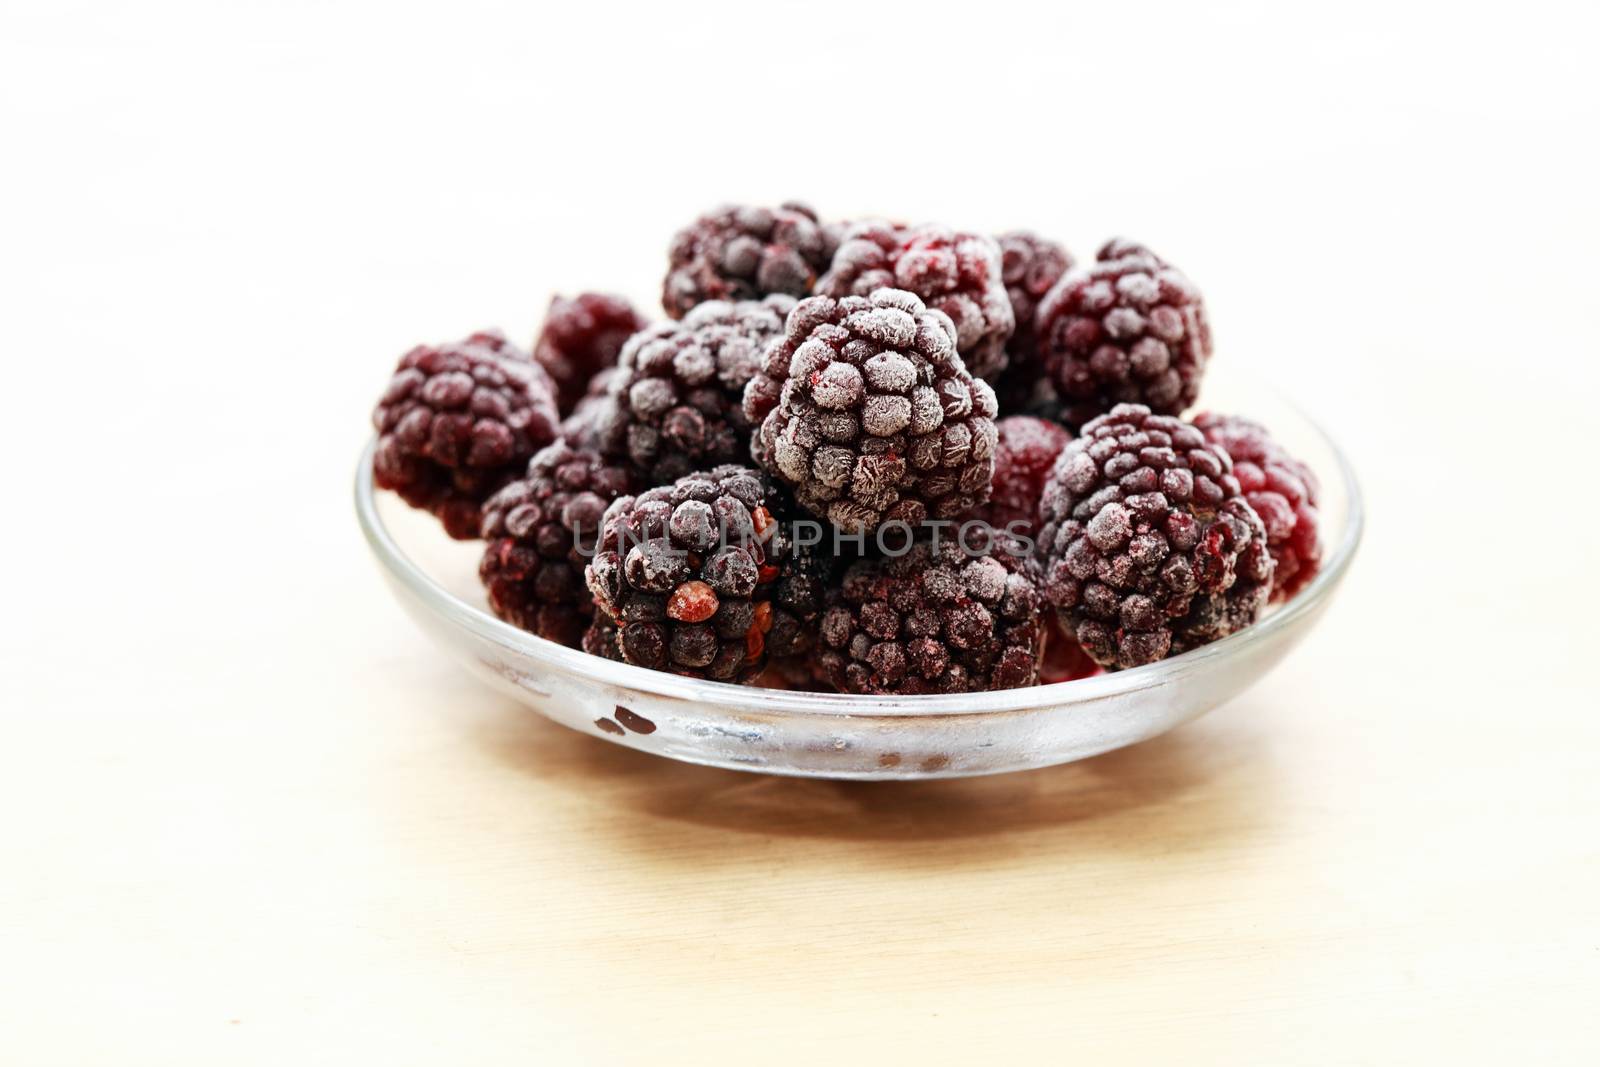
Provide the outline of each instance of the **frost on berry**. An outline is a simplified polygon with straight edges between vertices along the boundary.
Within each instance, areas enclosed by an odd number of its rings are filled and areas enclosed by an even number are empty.
[[[809,648],[820,603],[822,573],[809,555],[793,545],[771,514],[776,492],[769,479],[750,469],[728,464],[614,501],[604,515],[599,550],[586,568],[587,586],[599,613],[616,627],[613,645],[622,661],[639,666],[725,681],[747,680],[763,667],[771,644],[778,655],[801,655]]]
[[[1178,414],[1193,403],[1212,350],[1210,327],[1199,291],[1182,273],[1140,245],[1121,239],[1109,242],[1086,269],[1067,273],[1042,299],[1034,321],[1039,368],[1057,394],[1065,419],[1078,424],[1121,403],[1144,404],[1157,413]]]
[[[491,608],[499,618],[550,640],[577,647],[594,613],[584,578],[584,567],[597,546],[606,507],[634,487],[629,470],[605,461],[596,453],[558,442],[539,451],[530,462],[525,475],[501,488],[483,506],[482,534],[487,543],[478,569]]]
[[[1033,539],[1037,535],[1039,506],[1045,484],[1059,456],[1072,437],[1070,432],[1057,423],[1028,416],[1011,416],[997,421],[997,442],[991,500],[975,513],[994,529]]]
[[[848,567],[839,586],[829,592],[819,626],[818,677],[843,692],[912,694],[1007,689],[1035,684],[1043,645],[1043,602],[1037,565],[1031,558],[1002,552],[980,558],[971,558],[948,538],[936,548],[927,542],[915,544],[907,554],[859,561]]]
[[[563,416],[569,415],[584,398],[595,376],[615,365],[626,339],[649,324],[626,299],[616,296],[598,293],[583,293],[574,298],[552,297],[539,335],[532,351],[533,359],[548,373],[556,388],[558,405]]]
[[[1034,334],[1033,325],[1038,305],[1044,296],[1073,265],[1072,256],[1062,245],[1027,231],[1011,231],[997,237],[1001,255],[1001,274],[1013,311],[1016,327],[1008,346],[1013,362],[1020,356],[1030,356]]]
[[[401,359],[372,417],[379,436],[374,457],[374,481],[381,488],[394,490],[411,506],[427,510],[439,518],[452,538],[469,539],[478,536],[481,503],[503,484],[519,475],[535,451],[554,440],[560,424],[552,384],[546,372],[496,331],[484,331],[452,344],[415,347]]]
[[[812,297],[795,305],[782,336],[766,349],[763,370],[745,387],[744,417],[758,427],[751,451],[757,462],[792,489],[799,506],[849,532],[871,531],[891,519],[918,525],[928,518],[956,520],[987,500],[994,468],[996,404],[991,387],[967,373],[955,351],[955,331],[948,317],[925,307],[913,293],[884,289],[867,296]]]
[[[884,287],[914,294],[926,308],[943,312],[955,326],[955,348],[972,376],[993,382],[1006,365],[1006,346],[1015,326],[1015,316],[1003,280],[1000,247],[991,237],[934,226],[907,228],[880,221],[865,221],[846,228],[827,274],[817,281],[817,293],[840,298],[848,295],[867,296]],[[883,344],[904,344],[905,340],[880,338]]]
[[[1045,562],[1044,592],[1064,628],[1096,662],[1110,669],[1131,667],[1174,655],[1235,632],[1256,620],[1270,593],[1274,567],[1262,521],[1244,497],[1228,453],[1210,444],[1200,429],[1173,416],[1158,415],[1141,405],[1119,405],[1106,415],[1090,421],[1061,454],[1046,485],[1041,504],[1041,547]]]
[[[715,301],[700,304],[680,322],[665,322],[634,335],[625,345],[605,402],[593,409],[591,425],[596,442],[604,454],[630,462],[648,484],[666,484],[695,469],[748,460],[752,427],[742,412],[745,385],[760,371],[765,345],[783,332],[785,316],[795,304],[788,296],[769,296],[763,300],[734,303]]]
[[[1006,346],[1007,366],[995,386],[1002,414],[1031,414],[1054,419],[1059,411],[1056,395],[1040,363],[1034,329],[1038,305],[1045,295],[1073,265],[1073,258],[1063,246],[1027,231],[1012,231],[999,236],[1002,277],[1013,311],[1015,329]]]
[[[1311,581],[1320,568],[1323,553],[1319,537],[1319,483],[1309,466],[1289,454],[1260,424],[1242,417],[1203,413],[1194,422],[1210,442],[1228,453],[1243,494],[1264,524],[1269,548],[1276,565],[1271,598],[1275,603],[1287,600]]]
[[[827,268],[837,242],[829,228],[822,225],[813,209],[798,203],[787,203],[775,209],[751,206],[724,206],[702,216],[675,236],[669,249],[669,270],[663,285],[663,306],[670,318],[683,318],[696,306],[709,300],[731,301],[756,300],[775,294],[799,298],[810,293],[818,275]]]

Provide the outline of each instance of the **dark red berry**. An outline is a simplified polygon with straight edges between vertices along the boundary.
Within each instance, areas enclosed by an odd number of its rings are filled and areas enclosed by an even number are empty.
[[[880,221],[866,221],[846,227],[827,274],[817,281],[817,293],[834,297],[867,296],[881,287],[905,290],[918,296],[927,308],[944,312],[955,324],[956,348],[966,368],[975,377],[994,382],[1006,365],[1006,346],[1016,322],[1003,280],[999,245],[990,237],[933,226],[906,228]]]
[[[830,230],[819,222],[816,213],[804,204],[788,203],[776,209],[748,206],[724,206],[698,219],[675,236],[669,250],[669,270],[663,286],[663,307],[671,318],[683,318],[697,305],[709,300],[739,301],[759,299],[775,293],[799,298],[810,293],[818,275],[828,267],[836,242]]]
[[[543,326],[533,349],[533,359],[547,371],[557,388],[557,400],[562,415],[568,415],[582,399],[595,376],[616,363],[623,345],[630,336],[649,325],[647,321],[622,297],[598,293],[584,293],[574,298],[552,297]]]
[[[1275,569],[1261,520],[1243,496],[1228,453],[1210,444],[1196,426],[1138,405],[1119,405],[1106,415],[1089,422],[1061,454],[1043,495],[1041,541],[1046,566],[1044,590],[1062,625],[1094,660],[1109,669],[1132,667],[1174,655],[1236,632],[1254,621],[1266,603]]]
[[[967,373],[956,351],[949,317],[930,311],[910,292],[882,288],[868,297],[813,297],[801,302],[789,316],[783,337],[768,348],[764,371],[752,379],[744,394],[744,415],[759,426],[751,451],[758,463],[792,488],[799,506],[847,531],[868,532],[895,520],[916,526],[928,518],[956,519],[987,500],[994,467],[995,401],[991,387]]]
[[[1275,602],[1285,601],[1309,583],[1321,567],[1322,551],[1319,536],[1319,482],[1309,466],[1291,456],[1260,424],[1242,417],[1203,413],[1194,422],[1211,443],[1225,449],[1233,460],[1234,472],[1245,497],[1262,520],[1276,568],[1271,599]]]
[[[1014,357],[1032,352],[1034,319],[1039,303],[1047,293],[1073,265],[1073,258],[1064,246],[1027,231],[1010,231],[997,238],[1000,247],[1002,276],[1013,309],[1016,327],[1008,348]]]
[[[1049,389],[1040,364],[1034,330],[1036,311],[1043,297],[1073,265],[1073,258],[1063,246],[1026,231],[1011,231],[997,238],[1001,251],[1002,276],[1013,311],[1015,330],[1006,347],[1008,364],[995,387],[1002,414],[1038,414],[1049,417],[1042,409],[1049,401],[1041,402],[1041,385]]]
[[[817,661],[821,679],[843,692],[912,694],[969,692],[1035,685],[1044,636],[1044,606],[1036,561],[999,550],[983,557],[968,556],[952,538],[934,545],[918,542],[907,554],[856,562],[847,568],[840,586],[830,592],[820,625],[821,651]]]
[[[599,449],[599,432],[608,419],[613,403],[610,396],[610,386],[619,374],[618,368],[614,366],[599,371],[589,382],[584,395],[563,420],[560,429],[560,438],[574,447]]]
[[[521,474],[533,453],[556,438],[559,419],[549,376],[497,331],[485,331],[453,344],[415,347],[402,358],[372,417],[379,436],[374,459],[374,481],[379,487],[396,491],[407,503],[435,514],[453,538],[470,539],[478,536],[481,503],[500,486]]]
[[[635,335],[624,347],[615,375],[609,381],[608,400],[592,410],[597,442],[603,453],[631,462],[647,485],[664,485],[694,470],[749,460],[751,427],[742,410],[744,387],[760,371],[763,347],[782,333],[784,318],[795,302],[787,296],[770,296],[760,301],[702,303],[680,322],[664,322]]]
[[[1028,416],[1011,416],[997,421],[998,438],[995,455],[995,468],[990,501],[974,513],[996,530],[1031,539],[1037,537],[1039,506],[1045,484],[1061,452],[1073,436],[1060,424]]]
[[[605,508],[635,487],[628,468],[608,463],[596,453],[557,442],[539,451],[529,463],[525,476],[506,485],[484,504],[482,535],[488,543],[479,566],[491,608],[499,618],[553,641],[576,647],[594,612],[584,577],[584,566],[597,549]]]
[[[776,491],[768,478],[747,468],[730,465],[686,476],[671,484],[617,499],[605,514],[600,551],[590,562],[585,575],[597,609],[617,625],[616,646],[623,660],[638,666],[724,681],[744,680],[759,672],[766,660],[766,635],[774,629],[775,600],[784,588],[783,577],[802,557],[775,523],[765,537],[757,532],[756,514],[776,502]]]
[[[1141,403],[1161,414],[1179,414],[1193,403],[1212,350],[1210,329],[1200,293],[1183,274],[1138,244],[1116,239],[1105,246],[1087,270],[1068,272],[1042,299],[1034,322],[1040,369],[1060,397],[1063,418],[1076,425],[1121,403]]]

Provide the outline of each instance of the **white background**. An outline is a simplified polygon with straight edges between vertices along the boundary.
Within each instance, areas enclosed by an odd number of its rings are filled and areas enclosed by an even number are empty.
[[[671,231],[721,200],[807,199],[829,216],[882,213],[991,230],[1028,226],[1063,239],[1082,257],[1115,232],[1150,242],[1206,291],[1222,359],[1258,367],[1323,418],[1349,447],[1369,489],[1369,540],[1325,641],[1347,658],[1301,652],[1296,684],[1342,686],[1341,709],[1383,749],[1383,723],[1408,714],[1437,714],[1440,734],[1496,732],[1529,791],[1559,775],[1528,755],[1527,736],[1575,758],[1594,751],[1592,661],[1598,597],[1594,446],[1600,231],[1595,7],[1584,3],[908,5],[755,3],[626,5],[7,2],[0,11],[0,441],[4,448],[5,610],[0,615],[0,803],[14,868],[0,879],[0,955],[29,961],[22,988],[0,998],[0,1044],[21,1040],[22,1062],[77,1062],[75,1043],[104,1052],[132,1019],[161,1020],[172,1063],[185,1059],[180,992],[143,1002],[117,981],[72,1000],[110,953],[121,978],[206,952],[249,917],[216,898],[174,892],[159,870],[220,851],[242,873],[258,861],[221,843],[240,831],[224,785],[293,774],[370,740],[334,710],[295,716],[360,670],[447,670],[388,604],[361,552],[346,494],[372,401],[404,348],[496,324],[526,343],[551,292],[603,287],[652,298]],[[325,838],[287,816],[254,829],[259,842]],[[102,893],[134,903],[115,923],[96,924]],[[308,907],[326,888],[304,880],[275,890]],[[61,1038],[81,1012],[109,1021]],[[281,1012],[283,1046],[306,1022]],[[118,957],[130,937],[152,955]]]

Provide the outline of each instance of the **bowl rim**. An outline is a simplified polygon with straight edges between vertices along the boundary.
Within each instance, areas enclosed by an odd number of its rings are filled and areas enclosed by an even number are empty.
[[[1085,678],[1015,689],[963,694],[911,695],[862,695],[781,690],[685,677],[605,659],[549,641],[511,625],[458,598],[416,565],[394,540],[379,513],[372,471],[376,437],[370,437],[360,456],[354,486],[355,509],[364,537],[381,567],[433,613],[481,639],[555,670],[570,672],[602,684],[744,712],[755,706],[775,712],[829,716],[951,716],[1011,712],[1051,705],[1102,700],[1164,685],[1264,642],[1316,610],[1327,600],[1350,566],[1362,537],[1366,516],[1359,484],[1346,454],[1319,423],[1294,404],[1284,401],[1322,441],[1335,461],[1347,501],[1346,518],[1318,574],[1290,600],[1259,621],[1233,635],[1156,663]]]

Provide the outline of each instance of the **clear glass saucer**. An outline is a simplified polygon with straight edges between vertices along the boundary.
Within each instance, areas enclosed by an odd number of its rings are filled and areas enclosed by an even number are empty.
[[[412,511],[390,493],[374,493],[370,443],[358,463],[354,500],[362,530],[395,596],[426,634],[474,673],[542,716],[598,738],[675,759],[726,768],[792,775],[852,779],[914,779],[988,774],[1030,769],[1081,759],[1151,738],[1217,707],[1254,684],[1311,631],[1343,579],[1360,541],[1364,515],[1357,481],[1343,453],[1317,425],[1272,391],[1211,376],[1207,382],[1207,407],[1254,417],[1315,471],[1322,483],[1323,569],[1298,595],[1240,633],[1160,663],[1074,681],[991,693],[904,697],[803,693],[702,681],[615,663],[560,646],[502,622],[489,613],[475,573],[481,545],[451,541],[430,517]]]

